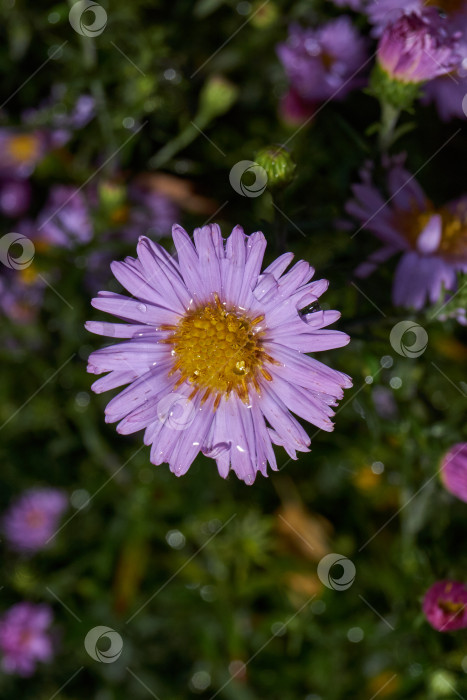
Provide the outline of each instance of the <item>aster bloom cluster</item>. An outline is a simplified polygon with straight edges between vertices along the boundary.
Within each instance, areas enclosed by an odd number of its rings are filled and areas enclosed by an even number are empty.
[[[294,120],[298,120],[301,114],[304,119],[314,111],[315,105],[328,100],[342,100],[356,87],[365,83],[361,72],[367,60],[367,47],[365,39],[360,36],[349,17],[342,16],[317,28],[303,28],[298,25],[292,25],[286,42],[279,45],[277,51],[290,84],[290,89],[283,101],[283,110],[286,117],[290,116]]]
[[[34,673],[38,663],[49,663],[54,657],[53,638],[50,630],[53,621],[52,612],[49,606],[27,602],[21,602],[8,609],[0,619],[0,666],[5,673],[28,677]]]
[[[53,537],[58,527],[60,519],[67,508],[68,502],[66,495],[62,491],[52,488],[34,488],[24,492],[9,508],[3,517],[3,533],[10,548],[18,552],[31,553],[38,551],[47,546]]]
[[[362,223],[360,228],[370,231],[383,243],[383,247],[370,256],[369,260],[357,269],[357,274],[364,277],[372,272],[394,254],[402,253],[395,273],[392,294],[394,305],[420,310],[429,302],[436,303],[444,291],[453,292],[457,289],[457,272],[467,272],[467,196],[435,208],[411,173],[404,168],[400,158],[388,165],[387,180],[389,201],[373,183],[368,168],[362,171],[362,183],[353,186],[354,199],[347,204],[346,211]]]
[[[220,475],[225,478],[231,468],[246,484],[252,484],[258,471],[267,476],[267,464],[278,469],[272,445],[282,445],[294,460],[298,451],[308,451],[310,440],[290,410],[323,430],[332,430],[332,407],[351,384],[349,376],[331,369],[304,353],[345,346],[350,338],[340,331],[322,330],[338,319],[338,311],[299,312],[317,301],[329,284],[324,280],[309,282],[315,271],[303,260],[285,272],[294,255],[284,254],[260,273],[266,242],[261,231],[247,237],[238,225],[225,242],[217,225],[206,226],[194,231],[194,244],[182,227],[175,225],[172,233],[179,260],[172,258],[162,247],[142,236],[137,248],[138,258],[111,265],[115,276],[135,298],[104,292],[92,301],[94,307],[125,320],[128,324],[87,322],[88,331],[129,340],[97,351],[90,354],[88,371],[95,374],[109,373],[94,383],[92,389],[98,393],[129,383],[106,407],[106,421],[119,423],[116,430],[125,435],[145,428],[144,444],[151,445],[151,461],[157,465],[167,461],[175,475],[185,474],[199,451],[216,460]]]

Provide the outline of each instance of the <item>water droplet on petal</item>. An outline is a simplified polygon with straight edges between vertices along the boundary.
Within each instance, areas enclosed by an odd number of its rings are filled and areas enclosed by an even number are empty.
[[[147,307],[146,305],[141,303],[137,305],[137,309],[142,313],[145,313],[147,311]]]

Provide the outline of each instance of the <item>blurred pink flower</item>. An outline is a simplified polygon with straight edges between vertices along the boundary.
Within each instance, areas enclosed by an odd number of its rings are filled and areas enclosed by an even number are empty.
[[[50,488],[35,488],[23,492],[18,499],[14,501],[3,517],[3,529],[5,538],[11,548],[22,552],[33,552],[44,548],[49,540],[54,534],[60,518],[66,509],[68,501],[66,496],[61,490]]]
[[[443,456],[441,467],[441,479],[445,487],[448,491],[459,499],[467,503],[467,443],[457,443],[451,447],[447,453]]]
[[[467,627],[467,588],[463,583],[449,580],[445,580],[436,582],[429,588],[424,597],[423,604],[423,611],[426,618],[430,625],[435,629],[442,632],[446,632],[461,629]]]
[[[9,608],[0,620],[0,648],[1,660],[0,664],[3,671],[8,674],[13,674],[25,677],[31,676],[35,671],[38,662],[50,662],[53,657],[53,647],[50,629],[53,620],[51,607],[44,605],[38,605],[27,602],[21,602]]]
[[[380,66],[392,79],[402,83],[414,84],[426,82],[439,76],[444,75],[457,68],[461,60],[458,51],[458,35],[451,32],[449,24],[439,16],[436,10],[431,9],[419,14],[414,13],[401,15],[394,23],[386,26],[378,45],[377,58]]]

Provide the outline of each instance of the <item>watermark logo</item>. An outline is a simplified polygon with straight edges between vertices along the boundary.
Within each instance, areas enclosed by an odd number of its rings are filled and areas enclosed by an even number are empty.
[[[119,633],[107,626],[96,626],[89,631],[85,637],[84,644],[86,651],[93,660],[103,663],[112,663],[118,660],[123,650],[123,640]],[[105,650],[98,649],[98,643],[104,639],[108,640],[110,646]]]
[[[157,406],[157,413],[159,421],[163,423],[170,429],[180,431],[185,430],[194,420],[196,413],[193,402],[183,395],[176,392],[167,395],[160,400]]]
[[[16,270],[23,270],[29,267],[33,261],[35,253],[35,248],[33,243],[29,238],[19,233],[11,232],[4,235],[0,240],[0,262],[8,268]],[[12,250],[13,246],[18,246],[20,250],[19,255],[16,250]]]
[[[465,94],[462,100],[462,109],[464,113],[465,116],[467,116],[467,94]]]
[[[233,189],[239,194],[246,197],[252,198],[260,196],[266,188],[268,179],[265,169],[253,161],[244,160],[236,163],[232,168],[229,174],[230,183]]]
[[[389,339],[392,347],[396,352],[402,356],[410,358],[416,358],[420,356],[425,352],[428,342],[428,335],[425,329],[414,321],[405,320],[398,323],[392,328]]]
[[[336,553],[330,553],[322,558],[318,564],[317,573],[320,580],[327,588],[334,590],[341,591],[346,590],[351,587],[355,579],[356,573],[356,568],[354,564],[351,560],[340,554]]]
[[[96,37],[103,33],[107,23],[107,12],[102,6],[92,0],[78,0],[71,8],[69,14],[69,21],[73,29],[80,35],[88,37]],[[93,16],[92,20],[90,15]]]

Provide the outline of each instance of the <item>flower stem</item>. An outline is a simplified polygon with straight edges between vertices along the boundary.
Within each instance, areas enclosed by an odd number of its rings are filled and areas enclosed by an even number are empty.
[[[395,131],[400,114],[400,109],[399,109],[386,101],[381,101],[381,123],[379,135],[379,144],[382,152],[387,152],[395,140]]]

